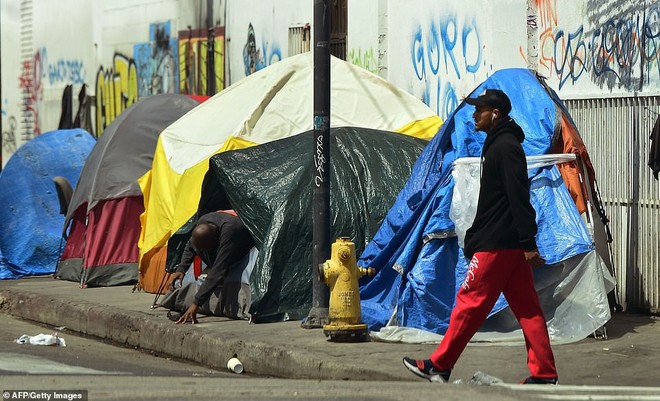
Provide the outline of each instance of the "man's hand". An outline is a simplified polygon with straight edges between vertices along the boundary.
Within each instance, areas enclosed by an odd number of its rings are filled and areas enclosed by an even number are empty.
[[[525,258],[529,264],[533,267],[540,267],[544,265],[546,261],[541,256],[537,248],[536,250],[528,251],[524,251]]]
[[[170,289],[174,290],[175,288],[175,284],[177,280],[182,280],[183,276],[184,278],[184,273],[182,272],[173,272],[171,276]]]
[[[193,303],[180,318],[181,319],[177,320],[175,324],[184,324],[188,322],[189,320],[192,324],[196,324],[197,322],[196,314],[198,309],[197,305]]]

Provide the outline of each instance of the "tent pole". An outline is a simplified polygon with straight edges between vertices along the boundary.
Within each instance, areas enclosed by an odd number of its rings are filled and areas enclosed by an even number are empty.
[[[321,280],[319,266],[330,258],[330,108],[330,15],[331,11],[330,0],[314,0],[314,99],[313,103],[314,111],[313,119],[314,137],[314,146],[312,150],[314,159],[315,172],[313,178],[313,257],[311,269],[313,288],[312,307],[306,319],[302,322],[301,326],[308,329],[320,328],[329,323],[329,289]]]
[[[208,28],[207,44],[207,96],[214,96],[216,91],[215,84],[215,64],[214,45],[215,37],[213,17],[213,0],[207,0],[207,30]]]

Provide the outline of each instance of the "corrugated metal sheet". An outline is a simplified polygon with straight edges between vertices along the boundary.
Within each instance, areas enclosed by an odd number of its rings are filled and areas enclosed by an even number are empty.
[[[582,136],[593,163],[600,192],[610,223],[613,239],[612,247],[619,298],[628,310],[644,310],[653,313],[660,313],[660,182],[653,178],[652,170],[648,167],[650,144],[650,134],[656,120],[660,115],[660,96],[592,99],[580,99],[564,101]]]

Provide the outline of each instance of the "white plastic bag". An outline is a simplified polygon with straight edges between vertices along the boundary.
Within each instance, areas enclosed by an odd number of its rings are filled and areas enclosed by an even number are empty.
[[[45,334],[41,333],[34,336],[30,336],[26,334],[15,340],[18,344],[44,345],[60,346],[65,347],[66,345],[65,340],[59,337],[57,333],[49,334]]]
[[[455,161],[452,173],[455,183],[449,215],[454,224],[460,248],[464,248],[464,241],[466,232],[471,226],[475,218],[480,186],[480,168],[481,166],[479,158],[460,158]]]

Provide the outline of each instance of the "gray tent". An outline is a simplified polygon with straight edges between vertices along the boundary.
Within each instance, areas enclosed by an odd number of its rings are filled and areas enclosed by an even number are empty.
[[[80,281],[82,286],[107,286],[128,284],[138,280],[138,249],[137,244],[140,232],[139,216],[144,210],[142,193],[137,180],[151,168],[158,137],[162,130],[199,104],[199,102],[185,95],[163,94],[142,99],[121,113],[104,131],[87,159],[69,205],[64,227],[71,229],[56,275],[57,277],[73,281]]]

